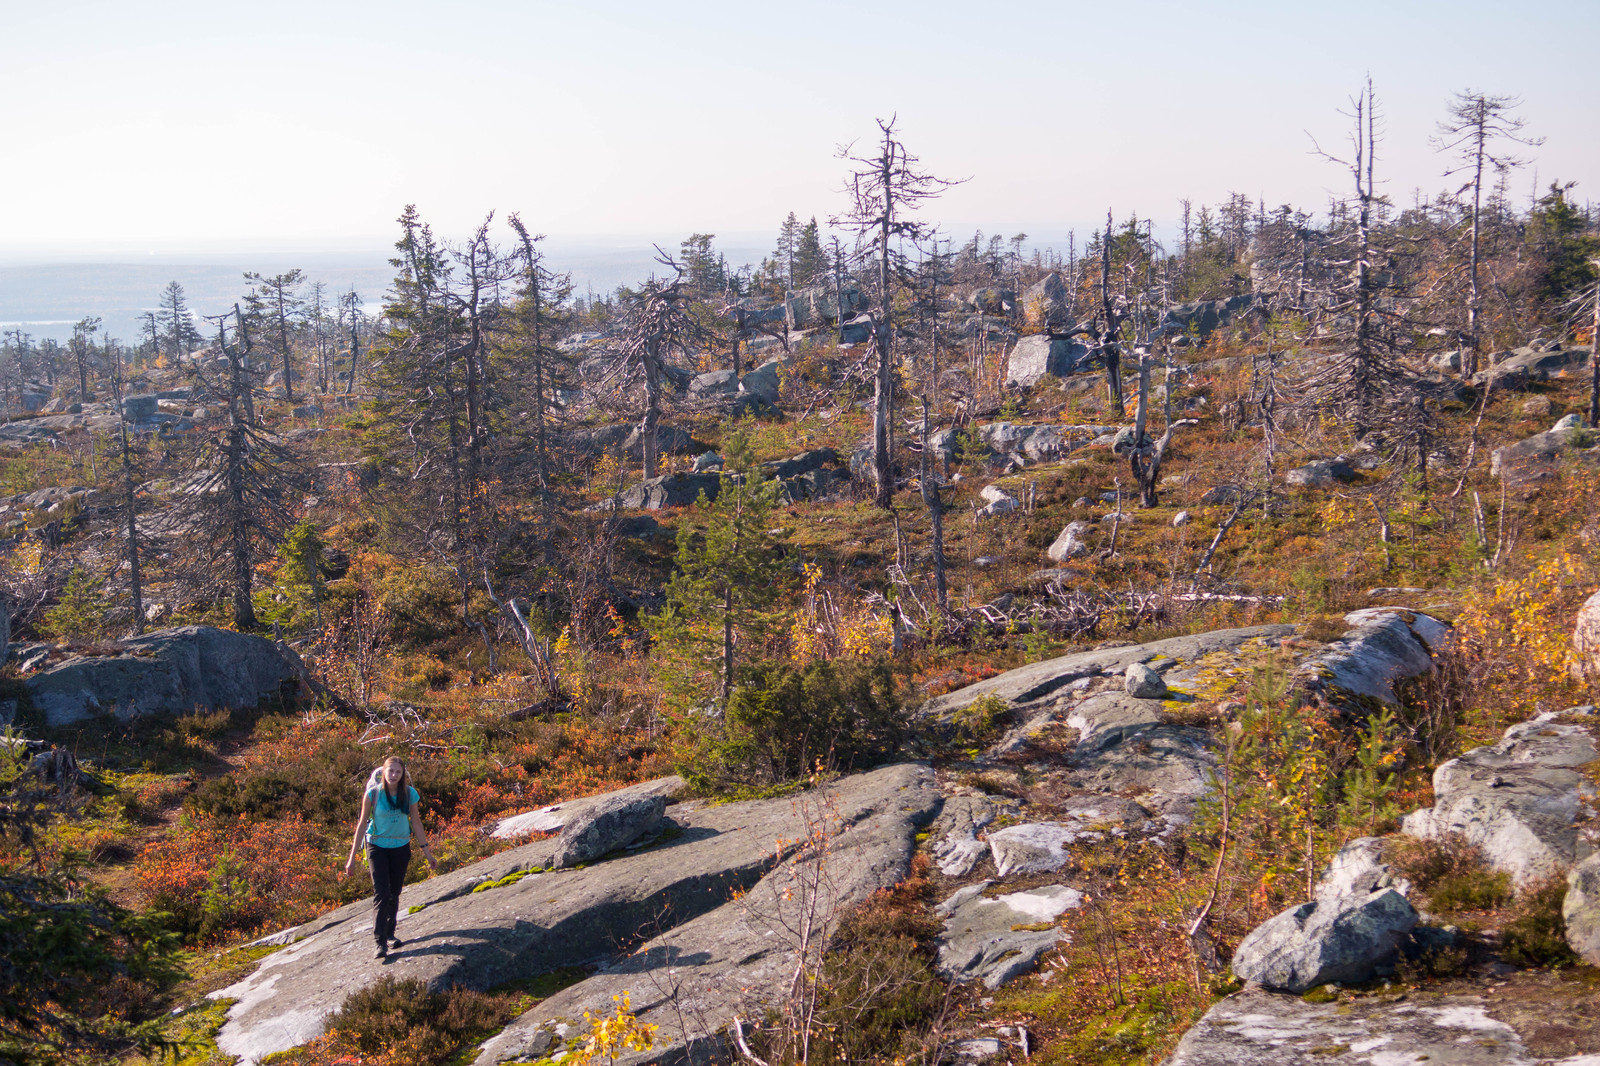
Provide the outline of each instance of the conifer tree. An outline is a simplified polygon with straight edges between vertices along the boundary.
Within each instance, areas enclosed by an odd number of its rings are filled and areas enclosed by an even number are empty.
[[[758,642],[776,622],[769,609],[780,590],[785,572],[784,545],[770,530],[781,490],[778,480],[766,475],[754,459],[747,430],[740,428],[731,431],[724,447],[724,467],[715,501],[702,494],[692,519],[679,526],[675,575],[667,583],[665,608],[648,623],[669,673],[692,685],[710,663],[722,701],[732,692],[742,648]]]

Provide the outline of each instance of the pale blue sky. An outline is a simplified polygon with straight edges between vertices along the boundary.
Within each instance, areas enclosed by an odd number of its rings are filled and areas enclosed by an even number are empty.
[[[1370,69],[1389,123],[1379,169],[1396,199],[1446,184],[1426,139],[1453,88],[1521,94],[1531,131],[1549,138],[1536,155],[1538,180],[1579,179],[1578,196],[1600,197],[1600,2],[1338,3],[814,3],[790,6],[714,3],[409,2],[0,2],[0,254],[77,254],[96,250],[372,246],[391,239],[398,210],[412,200],[442,233],[461,233],[487,209],[518,210],[535,230],[564,234],[770,233],[788,210],[825,217],[842,206],[838,143],[872,135],[874,116],[898,112],[907,144],[940,176],[971,178],[927,212],[957,228],[1028,229],[1039,243],[1063,243],[1068,225],[1084,231],[1107,209],[1172,220],[1179,196],[1214,203],[1230,189],[1319,209],[1344,176],[1308,153],[1307,130],[1336,145],[1345,131],[1337,111]],[[1523,197],[1534,179],[1531,168],[1516,179]]]

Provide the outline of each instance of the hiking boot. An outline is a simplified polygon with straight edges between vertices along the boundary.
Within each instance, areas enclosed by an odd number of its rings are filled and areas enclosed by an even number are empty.
[[[384,942],[380,941],[377,944],[374,956],[375,959],[384,960],[387,956],[387,947]]]
[[[397,937],[391,937],[389,940],[389,945],[390,949],[395,949],[401,947],[403,943],[403,941]]]

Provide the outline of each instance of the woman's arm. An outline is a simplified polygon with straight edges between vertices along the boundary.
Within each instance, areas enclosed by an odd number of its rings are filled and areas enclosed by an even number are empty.
[[[430,845],[421,821],[417,802],[412,802],[410,814],[412,833],[413,837],[420,842],[423,854],[430,866],[437,870],[437,864],[432,854]]]
[[[372,811],[372,799],[370,794],[364,794],[360,813],[356,821],[350,853],[344,870],[347,875],[353,872],[356,856],[363,840],[364,830],[370,818]]]

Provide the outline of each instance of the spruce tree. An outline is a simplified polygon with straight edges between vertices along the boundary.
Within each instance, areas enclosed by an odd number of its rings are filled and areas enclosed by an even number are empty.
[[[725,464],[715,501],[702,494],[692,517],[679,527],[675,573],[666,586],[666,607],[647,622],[667,674],[679,682],[679,691],[701,689],[708,662],[721,699],[726,701],[732,690],[743,648],[758,644],[775,623],[770,609],[786,574],[784,545],[770,530],[782,486],[754,461],[747,430],[733,430],[724,447]]]

